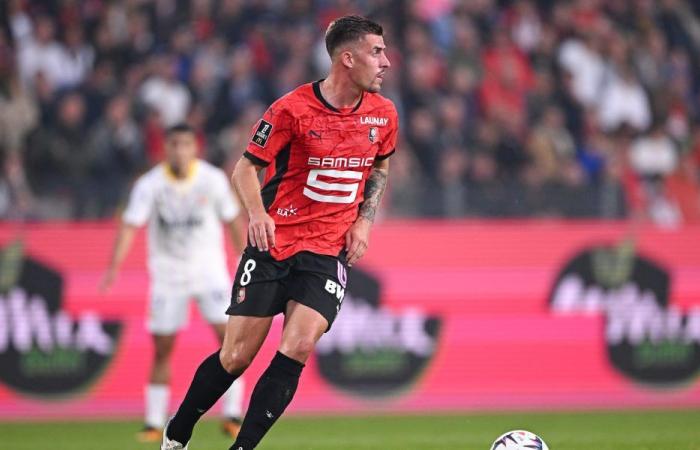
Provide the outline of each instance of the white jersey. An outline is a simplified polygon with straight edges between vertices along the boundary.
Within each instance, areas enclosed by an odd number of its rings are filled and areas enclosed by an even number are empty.
[[[131,193],[128,205],[123,215],[124,223],[140,227],[148,221],[148,242],[149,270],[154,284],[183,284],[189,289],[207,289],[210,285],[229,284],[227,265],[221,221],[230,221],[238,214],[239,208],[234,199],[228,179],[223,171],[202,160],[196,160],[187,177],[181,180],[174,177],[165,164],[158,165],[138,179]]]

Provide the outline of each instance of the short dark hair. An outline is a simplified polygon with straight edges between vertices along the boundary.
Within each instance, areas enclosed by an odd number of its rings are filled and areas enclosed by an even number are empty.
[[[186,123],[179,123],[169,127],[166,131],[166,136],[169,137],[175,134],[182,133],[190,133],[195,134],[195,129],[190,125]]]
[[[328,53],[332,57],[336,49],[343,44],[360,39],[366,34],[383,35],[383,29],[381,25],[364,17],[356,15],[349,15],[341,17],[330,23],[325,35],[325,42]]]

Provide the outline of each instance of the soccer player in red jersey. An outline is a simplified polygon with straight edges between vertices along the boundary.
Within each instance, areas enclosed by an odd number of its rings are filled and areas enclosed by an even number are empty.
[[[331,326],[341,306],[347,283],[347,268],[360,259],[367,249],[371,225],[387,183],[389,156],[393,153],[398,129],[397,113],[392,102],[379,95],[384,75],[390,64],[385,53],[382,26],[362,17],[344,16],[331,23],[324,38],[332,63],[327,79],[303,85],[274,102],[255,126],[246,152],[236,166],[232,177],[249,215],[249,245],[242,256],[234,282],[226,334],[222,348],[211,355],[201,364],[179,409],[166,427],[161,450],[186,449],[196,422],[246,369],[256,355],[268,333],[274,315],[285,313],[281,343],[275,356],[256,384],[239,435],[230,450],[250,450],[256,446],[292,400],[301,372],[317,341]],[[264,168],[266,172],[262,190],[256,174]]]

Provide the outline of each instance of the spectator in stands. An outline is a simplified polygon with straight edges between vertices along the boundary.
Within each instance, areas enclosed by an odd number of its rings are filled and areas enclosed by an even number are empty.
[[[700,37],[700,6],[688,0],[606,2],[602,0],[414,1],[407,7],[397,0],[272,2],[247,0],[46,2],[37,0],[10,0],[0,5],[0,66],[15,59],[19,85],[10,96],[5,75],[0,100],[0,144],[21,157],[4,161],[12,174],[27,173],[37,195],[32,213],[38,218],[111,215],[117,196],[127,187],[135,161],[119,167],[106,195],[94,198],[67,183],[68,174],[102,173],[114,155],[135,155],[139,146],[147,165],[161,158],[164,125],[183,120],[198,124],[200,142],[206,142],[206,158],[223,166],[238,158],[261,107],[303,80],[318,79],[329,64],[321,36],[330,18],[354,11],[382,18],[395,70],[389,73],[384,91],[398,107],[406,152],[400,165],[407,177],[387,195],[388,214],[517,216],[534,215],[621,217],[641,203],[631,179],[640,179],[627,165],[631,154],[645,153],[627,142],[646,132],[654,116],[673,145],[684,146],[696,134],[692,124],[700,122]],[[664,194],[671,179],[695,186],[698,179],[684,176],[686,163],[675,164],[681,169],[664,176]],[[57,150],[48,135],[71,144],[69,153]],[[28,146],[24,137],[34,125]],[[573,202],[581,209],[568,209]]]
[[[37,76],[42,75],[53,89],[57,89],[61,87],[65,80],[63,69],[65,50],[61,44],[55,39],[55,24],[49,16],[41,15],[34,20],[31,36],[15,36],[15,41],[17,46],[18,64],[21,79],[26,86],[35,86]]]
[[[145,155],[141,130],[131,116],[131,101],[126,95],[118,95],[109,100],[103,117],[94,127],[88,143],[93,160],[92,167],[92,176],[96,177],[97,216],[113,215],[116,207],[124,200],[126,189],[145,165]]]
[[[191,96],[189,90],[177,77],[178,66],[176,58],[169,54],[160,54],[151,58],[149,62],[151,75],[145,81],[141,87],[139,93],[140,99],[144,104],[158,112],[163,127],[167,128],[185,120],[191,104]]]
[[[529,157],[542,178],[549,180],[555,180],[560,177],[564,177],[567,171],[565,169],[570,161],[574,161],[576,151],[574,141],[569,131],[565,127],[563,112],[555,106],[548,106],[541,118],[530,135],[527,146]]]
[[[20,154],[24,147],[24,142],[28,133],[33,130],[38,121],[39,111],[36,103],[29,90],[22,85],[16,73],[12,54],[4,42],[4,37],[0,33],[0,150],[5,153]]]
[[[602,87],[597,111],[599,123],[603,130],[613,132],[626,125],[637,131],[645,131],[651,123],[651,108],[646,93],[634,74],[631,67],[625,65],[618,68],[615,72]]]
[[[85,104],[82,95],[77,92],[69,92],[60,99],[57,106],[56,121],[50,127],[37,129],[31,138],[27,150],[28,176],[34,191],[46,200],[43,204],[45,212],[50,216],[61,216],[68,212],[75,218],[86,218],[95,212],[89,211],[94,190],[91,173],[94,157],[87,143],[87,137],[83,128],[85,117]]]
[[[629,150],[630,167],[639,178],[641,186],[643,202],[642,206],[651,219],[660,224],[667,225],[674,225],[680,222],[681,218],[680,211],[677,204],[666,193],[666,179],[677,170],[679,163],[678,151],[675,145],[666,132],[662,123],[658,122],[653,125],[649,134],[640,137],[634,141]]]
[[[62,87],[74,87],[82,83],[89,74],[93,66],[95,55],[94,49],[85,41],[83,27],[78,23],[73,23],[65,31],[65,43],[61,67],[63,83]]]
[[[664,128],[663,123],[657,121],[651,129],[649,133],[640,137],[634,141],[630,149],[629,157],[631,167],[640,178],[651,187],[657,184],[676,170],[679,163],[678,152],[674,143],[668,135]]]

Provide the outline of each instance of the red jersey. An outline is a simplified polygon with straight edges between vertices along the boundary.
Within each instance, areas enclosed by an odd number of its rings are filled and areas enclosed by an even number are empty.
[[[398,129],[398,115],[392,102],[378,94],[365,92],[355,107],[341,112],[325,101],[320,92],[319,81],[303,85],[282,97],[271,105],[252,131],[252,137],[244,156],[256,164],[267,167],[261,194],[265,208],[276,224],[275,245],[270,254],[277,260],[285,259],[301,251],[337,256],[345,246],[345,233],[358,217],[360,204],[363,200],[365,182],[375,161],[387,158],[394,152]]]

